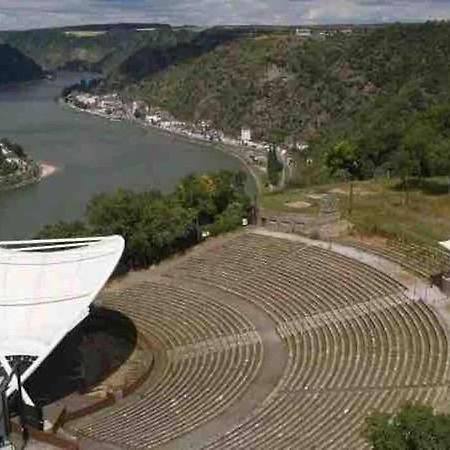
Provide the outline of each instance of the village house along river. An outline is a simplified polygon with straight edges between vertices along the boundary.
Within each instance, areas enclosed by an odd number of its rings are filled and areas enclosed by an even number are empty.
[[[236,159],[214,148],[178,139],[151,129],[147,129],[125,122],[113,122],[87,114],[74,111],[57,103],[55,99],[60,93],[62,88],[79,80],[80,74],[62,74],[54,81],[45,80],[23,85],[0,88],[0,137],[6,137],[22,145],[34,160],[47,162],[60,168],[58,172],[34,185],[0,193],[0,240],[31,238],[43,225],[63,220],[74,220],[82,217],[87,203],[94,194],[113,191],[119,188],[128,188],[137,190],[158,189],[164,192],[170,192],[181,178],[189,173],[225,169],[242,169],[241,163]]]

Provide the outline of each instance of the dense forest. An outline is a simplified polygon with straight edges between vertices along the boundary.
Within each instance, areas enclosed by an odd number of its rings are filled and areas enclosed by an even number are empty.
[[[378,173],[393,174],[401,168],[403,172],[424,176],[448,173],[449,167],[445,157],[448,152],[447,113],[449,109],[450,77],[450,23],[427,23],[417,25],[394,25],[371,30],[360,30],[350,35],[338,34],[325,38],[300,39],[292,33],[252,35],[213,29],[199,33],[190,41],[179,45],[151,50],[144,48],[120,64],[109,76],[110,86],[123,86],[126,95],[147,100],[150,104],[164,108],[180,119],[189,120],[208,119],[227,133],[237,135],[242,125],[251,127],[255,139],[289,145],[299,142],[309,142],[313,158],[323,167],[330,152],[345,141],[355,148],[358,168],[352,175],[358,178],[366,178]],[[332,169],[337,176],[344,171]]]
[[[192,175],[185,178],[178,184],[174,192],[168,195],[163,195],[158,191],[138,192],[119,190],[114,193],[97,195],[88,203],[85,221],[66,223],[62,222],[46,226],[38,233],[37,238],[57,238],[80,237],[91,235],[101,235],[120,234],[126,239],[126,248],[119,267],[119,272],[148,267],[175,253],[190,247],[199,241],[203,233],[214,235],[230,231],[242,225],[242,219],[250,217],[252,213],[251,201],[245,192],[245,173],[239,172],[222,171],[203,175]]]
[[[13,47],[5,44],[0,44],[0,84],[28,81],[41,78],[44,76],[43,70],[36,63]]]
[[[16,48],[34,60],[47,70],[65,69],[70,70],[87,70],[107,73],[117,67],[126,59],[143,47],[150,49],[156,47],[174,46],[190,38],[192,33],[185,30],[174,30],[168,26],[158,26],[152,31],[137,31],[125,25],[116,24],[103,31],[105,26],[77,27],[75,32],[72,28],[62,29],[48,29],[12,32],[0,32],[0,40]]]

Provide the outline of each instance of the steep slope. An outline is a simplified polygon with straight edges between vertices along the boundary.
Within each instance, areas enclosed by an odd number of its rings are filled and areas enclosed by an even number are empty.
[[[345,61],[353,40],[341,37],[326,41],[305,41],[291,35],[234,39],[190,57],[179,59],[171,57],[176,63],[155,71],[148,76],[139,75],[140,83],[133,91],[153,104],[161,105],[182,119],[210,119],[219,127],[230,133],[236,133],[243,124],[250,126],[256,137],[281,141],[287,138],[311,137],[319,126],[328,123],[340,114],[348,114],[354,109],[359,107],[372,92],[365,78],[355,76],[350,69],[346,70]]]
[[[216,125],[229,131],[237,131],[242,123],[250,125],[259,137],[292,137],[307,138],[315,134],[318,129],[341,118],[346,120],[354,114],[362,111],[376,99],[387,95],[402,96],[423,95],[432,101],[447,95],[450,63],[450,25],[425,24],[420,26],[395,26],[350,37],[335,37],[322,41],[305,41],[291,35],[223,40],[215,45],[196,45],[174,47],[163,53],[142,49],[119,66],[113,76],[129,82],[139,81],[139,86],[133,86],[135,94],[139,94],[150,102],[167,108],[177,116],[188,119],[203,118],[213,119]]]
[[[447,108],[450,104],[450,23],[426,23],[411,25],[393,25],[382,28],[355,32],[351,35],[338,34],[324,39],[301,39],[291,33],[249,36],[236,36],[208,46],[208,34],[201,33],[190,43],[159,54],[144,49],[124,62],[113,75],[124,79],[126,94],[145,100],[152,105],[162,107],[181,119],[193,121],[201,119],[213,120],[214,126],[237,136],[242,125],[251,127],[254,138],[288,144],[305,140],[322,156],[340,140],[350,138],[358,148],[360,163],[359,177],[372,176],[378,168],[384,173],[408,155],[395,156],[400,148],[408,148],[424,176],[438,172],[431,165],[440,164],[439,174],[444,171],[442,158],[450,141],[447,131]],[[432,152],[440,155],[438,164],[416,155]]]
[[[121,29],[118,25],[109,29],[103,30],[97,26],[93,26],[93,30],[85,27],[79,27],[77,31],[70,29],[33,30],[20,32],[6,32],[0,33],[0,39],[18,49],[25,54],[31,57],[45,68],[51,70],[59,69],[80,70],[94,70],[107,72],[119,65],[122,61],[142,48],[146,46],[151,48],[155,46],[173,45],[185,37],[185,32],[172,30],[169,26],[161,26],[149,31],[137,31],[124,26]]]
[[[32,60],[7,44],[0,44],[0,84],[15,82],[19,82],[42,78],[44,74],[40,66],[39,66]]]

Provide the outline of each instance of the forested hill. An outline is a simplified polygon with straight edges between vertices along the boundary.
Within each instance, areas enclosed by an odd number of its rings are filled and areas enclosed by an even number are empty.
[[[365,168],[369,174],[389,160],[393,152],[401,146],[401,139],[419,123],[433,121],[434,133],[442,137],[445,128],[440,121],[450,100],[450,23],[426,23],[411,25],[393,25],[372,30],[359,30],[349,35],[341,33],[325,38],[302,39],[291,33],[232,36],[221,41],[209,30],[215,44],[208,43],[208,34],[200,33],[191,43],[166,49],[157,53],[144,49],[122,63],[110,78],[113,85],[117,86],[116,80],[127,80],[124,91],[170,111],[178,118],[188,120],[211,119],[217,128],[236,135],[242,126],[251,126],[254,138],[277,142],[307,141],[323,153],[343,138],[351,138],[362,153],[361,158],[368,161]],[[429,113],[441,118],[430,120],[424,116]],[[438,113],[432,109],[442,107]]]
[[[28,81],[36,79],[42,78],[44,74],[40,66],[39,66],[32,60],[7,44],[0,44],[0,84]]]
[[[106,26],[94,25],[90,26],[70,27],[62,29],[49,29],[9,32],[0,32],[0,39],[32,58],[47,70],[64,69],[101,71],[106,73],[112,70],[127,58],[143,47],[151,48],[156,47],[174,46],[190,38],[192,34],[189,30],[180,29],[174,30],[169,26],[157,26],[153,24],[142,24],[141,32],[135,29],[136,24],[115,24]]]

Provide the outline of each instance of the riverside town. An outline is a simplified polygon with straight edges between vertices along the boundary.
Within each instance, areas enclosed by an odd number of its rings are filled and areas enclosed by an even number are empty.
[[[267,142],[252,141],[251,129],[247,127],[242,127],[240,138],[235,138],[225,135],[222,131],[213,128],[211,121],[203,120],[195,123],[191,123],[178,120],[169,113],[157,107],[153,107],[142,101],[125,102],[118,93],[99,95],[77,91],[66,93],[63,99],[69,106],[113,121],[128,120],[136,122],[144,126],[153,127],[193,139],[211,143],[221,143],[227,146],[236,148],[246,160],[264,172],[267,165],[267,155],[271,150],[275,151],[277,156],[287,171],[292,170],[295,164],[295,153],[307,154],[308,147],[307,143],[296,143],[294,147],[290,146],[277,145]]]

